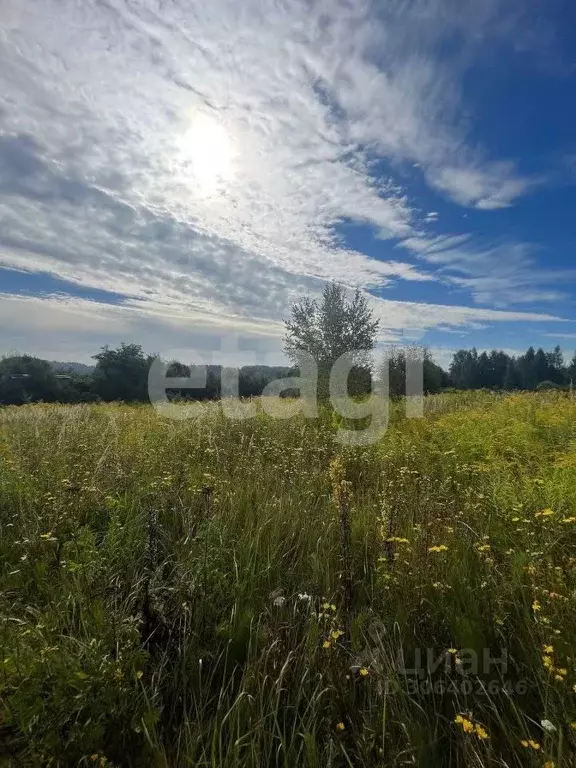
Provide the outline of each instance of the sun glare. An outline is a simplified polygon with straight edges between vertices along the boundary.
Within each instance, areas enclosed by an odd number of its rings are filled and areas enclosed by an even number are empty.
[[[181,143],[182,160],[187,174],[199,193],[205,196],[211,196],[224,191],[234,175],[233,171],[234,149],[233,143],[226,129],[215,119],[205,114],[195,112],[192,116],[190,126],[182,138]]]

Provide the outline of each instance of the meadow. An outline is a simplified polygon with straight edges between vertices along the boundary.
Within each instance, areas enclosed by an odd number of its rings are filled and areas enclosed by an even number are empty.
[[[574,766],[576,749],[576,402],[565,393],[526,393],[501,396],[471,392],[427,397],[425,419],[405,419],[401,403],[395,403],[390,428],[375,445],[345,449],[335,440],[337,424],[327,411],[318,419],[275,420],[265,414],[243,422],[224,418],[216,403],[206,404],[202,419],[178,422],[162,419],[148,406],[105,405],[0,407],[0,764],[12,766],[309,766]]]

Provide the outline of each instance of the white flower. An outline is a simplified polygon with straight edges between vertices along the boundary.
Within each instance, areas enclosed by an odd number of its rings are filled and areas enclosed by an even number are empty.
[[[542,728],[551,733],[552,733],[558,730],[550,720],[544,719],[545,720],[541,720],[541,724]]]
[[[310,603],[312,599],[311,596],[305,593],[299,593],[298,598],[300,601],[304,601]]]
[[[275,597],[273,601],[274,606],[278,607],[282,607],[286,601],[285,597],[281,595],[280,595],[276,597]]]

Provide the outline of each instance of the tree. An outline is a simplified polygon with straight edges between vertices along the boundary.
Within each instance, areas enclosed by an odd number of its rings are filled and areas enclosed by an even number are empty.
[[[503,380],[503,388],[509,391],[517,389],[520,387],[520,377],[517,366],[517,361],[513,358],[509,358]]]
[[[479,387],[479,375],[478,354],[475,347],[471,350],[458,350],[455,354],[450,369],[450,377],[454,386],[459,389],[473,389]]]
[[[557,345],[552,352],[547,353],[546,357],[548,362],[550,378],[555,384],[563,385],[567,383],[567,372],[561,347]]]
[[[552,379],[553,373],[549,364],[549,360],[542,348],[539,348],[536,353],[534,359],[534,377],[536,386],[542,382],[549,381]]]
[[[94,358],[97,362],[94,372],[94,385],[96,393],[104,400],[144,401],[148,400],[147,384],[149,368],[154,358],[150,356],[145,356],[140,345],[123,343],[117,350],[112,350],[105,346]]]
[[[27,355],[6,357],[0,361],[0,404],[22,404],[28,402],[37,402],[42,401],[51,402],[57,399],[58,391],[57,381],[51,366],[47,361]]]
[[[364,295],[358,289],[351,300],[347,300],[344,286],[331,282],[325,288],[320,301],[307,297],[292,306],[290,321],[286,321],[285,352],[294,365],[300,366],[304,355],[312,356],[318,367],[319,381],[318,391],[321,397],[327,397],[329,378],[333,365],[342,355],[347,354],[354,369],[349,378],[349,391],[354,394],[367,389],[366,382],[370,380],[371,353],[374,348],[379,321],[375,320]]]
[[[434,361],[430,352],[426,347],[412,346],[397,347],[392,345],[386,350],[382,364],[382,371],[381,375],[385,376],[387,371],[389,386],[389,394],[393,397],[398,397],[406,394],[406,362],[412,360],[422,365],[422,378],[423,392],[427,394],[437,393],[447,385],[447,374]]]
[[[524,355],[519,358],[517,364],[521,388],[527,390],[531,390],[535,389],[537,382],[535,372],[535,361],[536,355],[534,347],[530,346],[525,355]]]

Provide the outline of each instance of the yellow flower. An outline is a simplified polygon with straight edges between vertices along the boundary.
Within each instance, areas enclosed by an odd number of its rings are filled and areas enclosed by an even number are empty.
[[[136,675],[137,679],[141,679],[143,675],[143,672],[140,670],[139,669],[136,673]]]
[[[334,640],[338,640],[340,637],[344,635],[344,633],[342,630],[338,629],[338,630],[333,631],[331,635]]]
[[[543,768],[555,768],[556,766],[556,765],[554,761],[547,761],[543,764]]]
[[[329,610],[330,608],[330,603],[326,602],[324,602],[321,607],[322,607],[323,610]]]
[[[543,655],[545,656],[542,656],[542,660],[544,667],[550,670],[554,669],[553,668],[553,661],[551,657],[547,655]]]
[[[540,611],[541,610],[541,606],[540,602],[536,599],[535,599],[532,604],[532,609],[535,613]]]
[[[475,730],[476,734],[480,739],[484,740],[489,738],[488,732],[484,729],[484,727],[478,724],[475,725]]]
[[[458,652],[456,648],[449,648],[447,652],[450,654],[454,655]]]
[[[553,653],[554,651],[553,646],[549,645],[544,645],[543,649],[545,653]]]
[[[545,510],[538,512],[535,513],[535,517],[546,517],[553,516],[554,514],[553,510],[549,508],[545,509]]]
[[[478,552],[485,552],[490,550],[491,548],[489,544],[483,544],[485,545],[478,546],[477,549]]]
[[[570,728],[575,731],[576,731],[576,721],[574,721],[570,723]]]
[[[364,677],[368,676],[369,672],[369,671],[366,667],[362,667],[359,671],[360,676]]]
[[[329,640],[324,641],[322,648],[327,649],[331,648],[331,644]]]
[[[345,730],[345,724],[342,722],[338,722],[335,727],[336,727],[336,730],[341,732]]]
[[[459,724],[462,728],[465,733],[471,733],[475,731],[475,727],[471,720],[459,714],[455,718],[455,723]]]
[[[447,551],[448,549],[447,545],[442,544],[441,545],[437,545],[429,547],[428,550],[430,552],[438,553]]]
[[[541,745],[537,742],[531,739],[527,740],[521,740],[521,745],[526,748],[530,748],[537,751],[541,749]]]

